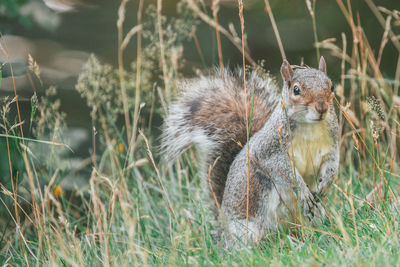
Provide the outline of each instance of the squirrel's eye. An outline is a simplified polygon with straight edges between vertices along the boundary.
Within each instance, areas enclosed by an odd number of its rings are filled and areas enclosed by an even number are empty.
[[[334,92],[334,88],[335,90],[333,83],[331,86],[331,92]]]
[[[300,89],[296,84],[293,89],[294,95],[300,95]]]

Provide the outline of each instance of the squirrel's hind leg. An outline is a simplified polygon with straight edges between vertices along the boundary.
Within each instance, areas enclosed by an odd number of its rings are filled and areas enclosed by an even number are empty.
[[[225,230],[221,236],[224,241],[225,247],[228,248],[233,246],[238,248],[250,244],[255,244],[259,242],[263,236],[263,234],[260,229],[256,222],[253,218],[250,218],[247,224],[246,219],[234,219],[225,221],[225,226],[222,226]]]
[[[223,227],[226,229],[226,235],[235,240],[237,244],[236,245],[253,243],[257,243],[266,237],[269,231],[277,228],[279,224],[279,218],[286,217],[288,213],[286,206],[280,201],[278,194],[274,188],[263,190],[263,196],[260,196],[257,206],[259,207],[257,214],[249,217],[247,223],[246,217],[243,213],[239,214],[236,214],[236,216],[220,220],[224,223]]]

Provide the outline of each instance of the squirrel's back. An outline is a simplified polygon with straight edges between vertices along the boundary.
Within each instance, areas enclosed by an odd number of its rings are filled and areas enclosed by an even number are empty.
[[[219,204],[221,203],[227,175],[232,161],[247,142],[246,113],[250,124],[250,116],[252,116],[250,137],[263,126],[279,101],[279,96],[274,80],[267,75],[258,74],[255,70],[246,74],[246,94],[243,85],[243,72],[238,68],[235,72],[225,71],[223,76],[217,72],[211,76],[185,81],[179,85],[181,93],[177,100],[171,105],[165,121],[162,138],[162,150],[167,161],[172,161],[177,159],[179,155],[192,145],[196,144],[202,156],[201,160],[204,168],[214,164],[210,176],[212,190]]]

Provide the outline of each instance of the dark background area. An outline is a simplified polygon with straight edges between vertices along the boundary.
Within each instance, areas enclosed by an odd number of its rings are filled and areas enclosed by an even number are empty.
[[[94,53],[102,62],[117,66],[117,31],[116,24],[120,2],[107,0],[89,1],[89,6],[80,7],[72,12],[58,13],[47,8],[41,0],[22,0],[18,6],[21,11],[14,14],[5,12],[0,16],[0,28],[3,38],[10,36],[21,38],[10,43],[16,49],[10,58],[17,76],[24,77],[27,66],[26,51],[18,52],[18,46],[28,44],[34,47],[32,54],[42,70],[44,86],[55,85],[58,90],[58,95],[61,100],[61,110],[66,113],[68,126],[85,129],[90,137],[92,124],[89,115],[90,111],[85,102],[74,89],[80,66],[86,61],[89,54]],[[316,66],[318,62],[315,48],[312,21],[304,1],[285,1],[271,0],[271,5],[288,59],[293,64],[299,64],[303,60],[306,65]],[[249,50],[254,60],[265,60],[265,68],[277,77],[277,81],[280,82],[279,70],[282,60],[269,18],[265,11],[264,0],[245,1],[244,19]],[[185,63],[183,73],[188,77],[193,77],[196,69],[205,69],[218,65],[218,54],[215,30],[202,22],[197,28],[196,34],[199,41],[204,60],[199,54],[193,39],[184,42],[184,57]],[[318,37],[320,41],[329,38],[337,38],[337,46],[342,47],[341,33],[345,33],[348,41],[347,50],[351,49],[352,32],[336,1],[316,1],[316,18]],[[358,17],[372,47],[379,49],[384,31],[364,0],[351,1],[352,9],[357,11],[353,16]],[[221,1],[219,16],[219,23],[227,29],[231,22],[240,36],[240,25],[236,1]],[[242,55],[227,38],[221,36],[224,63],[232,68],[242,64]],[[384,51],[381,66],[381,70],[385,77],[393,79],[397,60],[393,57],[395,49],[390,40]],[[21,109],[25,120],[29,119],[30,105],[29,99],[34,90],[29,82],[17,84],[18,95],[21,95]],[[327,51],[321,50],[321,54],[325,56],[328,66],[328,73],[335,82],[340,81],[340,60],[330,55]],[[130,1],[127,6],[125,24],[125,33],[136,24],[138,1]],[[51,27],[38,23],[34,13],[46,11],[48,15],[55,16],[58,20],[58,26]],[[127,69],[136,56],[136,37],[133,38],[124,53],[124,61]],[[177,9],[177,0],[163,1],[163,14],[169,18],[178,16]],[[10,73],[6,65],[3,72],[3,83],[0,94],[13,96],[10,80]],[[78,155],[89,156],[90,138],[85,143],[75,146],[74,150]],[[398,0],[374,1],[376,5],[391,9],[400,7]],[[143,21],[146,22],[146,10],[149,5],[156,5],[156,0],[145,0]],[[31,8],[30,13],[23,9],[24,5],[34,3],[39,6],[38,10]],[[209,1],[205,1],[204,11],[212,18]],[[61,68],[65,76],[51,71]],[[155,129],[161,124],[161,118],[155,120]],[[73,56],[69,56],[65,51],[73,51]],[[54,61],[57,61],[57,68],[54,67]],[[69,67],[71,58],[73,65]],[[39,91],[39,95],[44,93]]]
[[[28,27],[19,22],[17,18],[0,17],[0,30],[3,35],[9,34],[21,36],[35,40],[42,39],[54,41],[69,49],[78,50],[96,54],[107,62],[116,65],[117,61],[117,34],[116,27],[117,13],[120,2],[116,1],[99,0],[95,6],[81,8],[73,12],[59,14],[61,22],[58,28],[52,32],[40,27],[33,22]],[[314,65],[318,62],[315,54],[312,22],[304,1],[276,1],[272,0],[271,5],[288,59],[294,63],[298,63],[303,57],[306,64]],[[245,28],[252,57],[256,60],[266,59],[266,67],[274,73],[279,69],[281,61],[280,55],[268,16],[264,10],[264,1],[259,0],[249,2],[244,11],[245,23]],[[333,37],[340,39],[343,31],[351,41],[351,32],[346,20],[335,1],[316,1],[316,16],[318,36],[320,40]],[[358,11],[353,17],[360,16],[360,21],[372,47],[379,47],[384,30],[379,24],[371,11],[363,0],[350,1],[353,9]],[[198,28],[197,34],[205,59],[207,66],[217,65],[218,59],[215,36],[215,31],[206,24],[201,24]],[[226,28],[229,23],[233,23],[237,32],[240,33],[240,26],[237,7],[233,4],[221,4],[218,21]],[[225,62],[233,66],[241,63],[241,54],[226,38],[222,36],[222,48]],[[383,72],[392,77],[396,62],[392,55],[394,46],[389,42],[385,51],[382,62]],[[202,65],[193,41],[187,41],[185,48],[185,59],[189,61],[188,67]],[[127,6],[125,25],[126,31],[136,24],[137,1],[130,1]],[[176,5],[178,0],[169,0],[163,2],[163,14],[167,16],[177,16]],[[135,59],[136,51],[136,43],[133,39],[126,50],[125,57],[125,62],[129,62]],[[396,0],[374,1],[376,5],[385,7],[389,9],[400,7],[400,3]],[[157,4],[155,0],[145,0],[145,7],[152,4]],[[329,58],[328,63],[335,64],[334,58]],[[338,75],[332,72],[337,68],[331,68],[330,75]],[[211,12],[207,10],[210,17]]]

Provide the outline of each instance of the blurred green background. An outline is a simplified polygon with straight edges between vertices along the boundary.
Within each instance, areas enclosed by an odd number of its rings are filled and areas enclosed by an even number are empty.
[[[78,94],[73,90],[80,63],[85,61],[88,53],[94,53],[104,62],[117,66],[117,32],[116,28],[117,12],[121,1],[113,0],[86,0],[84,6],[79,6],[71,12],[59,13],[48,8],[42,0],[2,0],[0,4],[0,31],[4,39],[13,39],[7,45],[12,52],[10,60],[14,62],[15,76],[24,75],[27,59],[25,55],[30,52],[42,69],[49,67],[51,72],[43,78],[45,83],[54,84],[58,87],[63,100],[62,109],[68,112],[69,125],[84,126],[87,120],[79,109],[84,107],[72,96]],[[288,59],[293,64],[299,64],[303,58],[305,64],[313,66],[318,63],[315,52],[312,21],[304,1],[283,1],[271,0],[271,5]],[[263,0],[250,0],[245,2],[244,15],[248,46],[254,60],[265,60],[265,67],[273,73],[277,75],[281,62],[281,58],[269,19],[264,10],[265,5]],[[188,76],[193,76],[195,68],[204,69],[218,64],[218,54],[214,29],[201,22],[196,33],[203,55],[203,61],[196,48],[193,39],[186,41],[184,47],[185,71]],[[337,38],[341,47],[341,32],[345,33],[348,40],[352,40],[350,28],[335,1],[316,1],[316,20],[319,41],[329,38]],[[379,48],[384,30],[368,7],[364,0],[353,0],[350,5],[359,12],[353,16],[358,16],[372,47]],[[236,1],[225,0],[220,2],[219,21],[226,29],[231,22],[240,36],[240,26]],[[224,62],[232,67],[242,63],[242,54],[222,35],[222,46]],[[395,50],[390,41],[384,51],[381,67],[382,72],[389,77],[394,77],[396,59],[392,57]],[[136,24],[138,1],[131,0],[128,4],[125,25],[126,32]],[[177,0],[163,1],[163,14],[169,17],[177,16]],[[136,43],[135,36],[126,49],[124,61],[128,64],[136,58]],[[327,56],[329,74],[334,79],[339,79],[338,59]],[[374,3],[389,9],[400,7],[398,0],[379,0]],[[27,83],[23,88],[19,87],[20,92],[29,97],[33,90]],[[11,89],[6,81],[1,88],[2,95],[7,94]],[[145,7],[156,4],[156,0],[145,0]],[[212,15],[208,6],[210,1],[204,1],[207,14]],[[2,78],[8,78],[9,74],[6,66]],[[4,62],[4,55],[1,55],[0,60]],[[67,54],[73,50],[73,54]],[[67,101],[73,99],[77,101]]]
[[[39,96],[44,94],[27,75],[29,53],[40,66],[43,89],[54,84],[57,88],[57,96],[61,101],[60,111],[65,112],[68,128],[65,134],[69,136],[74,153],[68,155],[73,157],[86,158],[90,156],[92,125],[90,117],[90,110],[75,88],[76,81],[82,66],[93,52],[102,62],[117,66],[117,54],[118,48],[116,23],[120,1],[112,0],[0,0],[0,21],[1,43],[7,47],[10,59],[0,50],[0,64],[9,61],[13,64],[16,86],[20,99],[23,120],[29,121],[31,106],[30,98],[35,91]],[[300,64],[302,60],[306,65],[315,66],[318,61],[315,48],[312,21],[305,2],[292,0],[285,1],[271,0],[271,5],[288,59],[293,64]],[[265,4],[263,0],[245,0],[244,16],[248,47],[252,57],[255,61],[264,60],[264,67],[277,77],[280,83],[279,68],[282,60],[269,18],[265,11]],[[183,42],[183,55],[180,59],[184,65],[181,72],[187,77],[196,76],[196,70],[203,70],[218,65],[218,54],[215,29],[202,22],[195,29],[201,52],[197,49],[193,37]],[[352,37],[350,28],[336,1],[315,1],[317,30],[319,41],[329,38],[337,38],[336,44],[341,48],[343,33],[347,36],[349,50]],[[359,19],[372,47],[379,49],[384,31],[364,0],[351,0],[352,9],[358,12],[353,16]],[[221,0],[220,4],[219,19],[220,24],[227,29],[233,27],[240,37],[240,24],[236,0]],[[226,37],[221,38],[224,63],[232,68],[242,64],[242,55]],[[393,78],[396,67],[395,49],[392,43],[388,42],[384,51],[380,68],[385,77]],[[124,27],[125,33],[137,23],[138,0],[130,0],[127,5]],[[335,82],[340,81],[340,60],[330,55],[327,51],[321,50],[321,54],[325,56],[328,64],[328,73]],[[14,95],[9,65],[5,63],[2,74],[1,96]],[[134,36],[124,52],[124,62],[127,69],[136,57],[136,36]],[[163,13],[168,19],[179,16],[177,9],[177,0],[163,1]],[[71,1],[72,10],[68,12],[60,12],[50,8],[52,1],[62,3]],[[1,140],[1,172],[8,172],[8,159],[3,140]],[[392,9],[400,6],[398,0],[381,0],[373,2],[377,5]],[[210,0],[204,0],[202,5],[203,11],[211,17]],[[162,122],[161,116],[156,116],[153,124],[156,134]],[[156,4],[156,0],[144,0],[144,12],[149,6]],[[30,136],[29,125],[25,124],[26,135]],[[145,12],[142,19],[145,24],[148,19]],[[15,116],[15,109],[11,109],[11,117]],[[150,92],[153,88],[142,88]],[[142,45],[146,47],[146,39]]]

